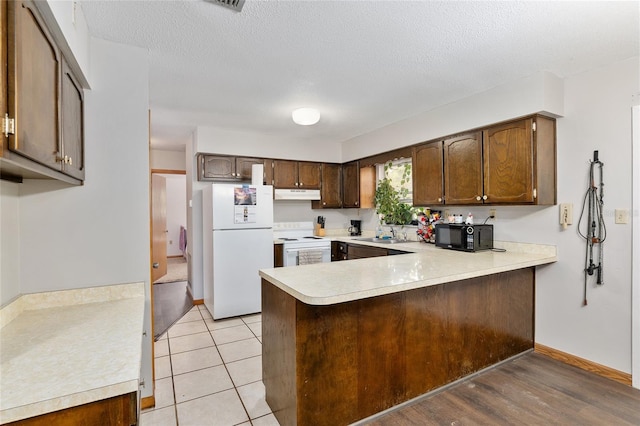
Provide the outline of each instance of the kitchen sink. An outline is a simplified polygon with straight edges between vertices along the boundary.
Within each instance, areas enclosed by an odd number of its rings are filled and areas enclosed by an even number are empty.
[[[391,244],[405,242],[407,241],[405,241],[393,238],[380,238],[371,237],[367,238],[357,238],[353,239],[356,241],[371,242],[385,244]]]

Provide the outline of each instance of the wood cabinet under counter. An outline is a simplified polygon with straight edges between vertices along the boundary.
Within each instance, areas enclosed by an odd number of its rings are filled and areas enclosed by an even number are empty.
[[[404,402],[532,348],[534,340],[534,300],[535,266],[556,262],[555,247],[539,246],[518,252],[515,246],[506,252],[463,253],[439,249],[427,244],[405,243],[396,246],[413,254],[285,268],[261,270],[262,284],[262,301],[263,380],[266,391],[266,400],[281,425],[311,424],[316,425],[349,424]]]

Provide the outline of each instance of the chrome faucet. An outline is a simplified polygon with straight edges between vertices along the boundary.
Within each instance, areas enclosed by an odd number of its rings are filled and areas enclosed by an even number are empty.
[[[394,226],[390,226],[390,231],[392,235],[392,238],[395,239],[396,237],[396,233],[393,227]]]

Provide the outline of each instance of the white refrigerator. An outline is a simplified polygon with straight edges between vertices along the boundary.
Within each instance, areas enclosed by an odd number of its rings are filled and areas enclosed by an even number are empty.
[[[204,303],[214,319],[218,319],[261,312],[261,281],[257,270],[273,267],[273,186],[234,184],[215,184],[203,189],[203,253]]]

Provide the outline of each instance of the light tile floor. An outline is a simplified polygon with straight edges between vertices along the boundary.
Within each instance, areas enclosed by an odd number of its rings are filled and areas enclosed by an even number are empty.
[[[261,315],[257,314],[225,320],[214,321],[203,304],[192,308],[155,343],[155,408],[141,411],[140,426],[184,426],[193,425],[202,426],[217,425],[224,426],[240,425],[268,426],[280,426],[266,402],[261,372]]]

